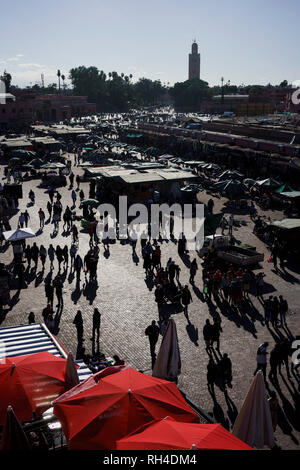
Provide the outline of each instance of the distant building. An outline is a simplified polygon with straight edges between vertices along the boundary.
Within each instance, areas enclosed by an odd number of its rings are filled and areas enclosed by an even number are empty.
[[[200,53],[198,53],[198,46],[194,39],[194,41],[192,45],[191,52],[189,55],[189,80],[196,78],[200,79]]]
[[[12,127],[20,127],[32,124],[35,121],[57,121],[94,114],[96,113],[96,104],[87,102],[87,96],[60,95],[48,94],[43,95],[26,91],[16,92],[15,96],[10,94],[6,94],[4,104],[3,95],[0,104],[0,128],[5,129]]]

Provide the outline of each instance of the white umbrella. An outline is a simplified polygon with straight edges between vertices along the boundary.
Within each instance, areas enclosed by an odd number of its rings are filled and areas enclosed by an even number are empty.
[[[232,433],[237,437],[252,447],[261,448],[265,445],[269,446],[271,449],[275,445],[273,429],[270,408],[267,398],[267,394],[262,371],[258,371],[251,385],[241,409],[235,421]]]
[[[163,379],[168,380],[176,381],[178,376],[181,372],[181,362],[178,341],[176,325],[173,319],[170,319],[162,340],[159,352],[153,369],[152,376]]]
[[[80,382],[77,371],[77,367],[72,353],[70,351],[67,358],[67,359],[65,375],[65,379],[66,387],[68,390],[74,387],[80,383]]]
[[[9,241],[15,241],[22,240],[27,238],[31,238],[36,236],[32,229],[28,228],[21,228],[21,229],[5,231],[3,233],[4,238]]]

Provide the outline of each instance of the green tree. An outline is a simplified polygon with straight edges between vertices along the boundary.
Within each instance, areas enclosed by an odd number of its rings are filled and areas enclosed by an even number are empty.
[[[280,87],[287,87],[288,86],[288,82],[289,81],[285,80],[281,82],[279,86]]]
[[[209,88],[208,83],[202,80],[196,78],[194,79],[175,83],[174,87],[169,90],[170,96],[174,98],[175,107],[185,107],[197,109],[203,101],[211,99],[212,94],[212,90]]]

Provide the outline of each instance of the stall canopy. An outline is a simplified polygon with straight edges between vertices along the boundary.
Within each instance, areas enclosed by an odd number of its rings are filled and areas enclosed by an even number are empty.
[[[280,194],[284,192],[296,192],[296,191],[292,189],[289,185],[283,184],[282,186],[275,190],[275,192]]]
[[[288,230],[296,229],[300,229],[300,219],[293,219],[287,218],[279,221],[275,221],[271,222],[270,226],[273,226],[281,229]]]
[[[283,196],[291,199],[295,199],[300,197],[300,191],[294,191],[290,192],[281,192],[281,196]]]
[[[229,432],[219,424],[204,424],[188,423],[178,422],[168,416],[159,420],[155,420],[147,424],[140,428],[135,432],[125,437],[117,442],[117,450],[252,450],[252,448],[236,437]]]
[[[66,359],[57,357],[46,351],[26,356],[7,357],[4,364],[0,364],[0,400],[1,404],[0,413],[0,424],[4,424],[6,411],[8,406],[12,405],[17,418],[21,421],[31,420],[33,411],[39,416],[50,407],[52,400],[56,398],[65,391],[66,387],[65,381],[66,363]]]
[[[105,377],[92,387],[65,399],[64,398],[54,401],[54,413],[61,423],[68,442],[69,449],[80,450],[108,450],[115,449],[116,441],[124,437],[141,426],[154,420],[170,416],[179,421],[199,423],[199,417],[189,406],[174,383],[152,377],[130,368]]]

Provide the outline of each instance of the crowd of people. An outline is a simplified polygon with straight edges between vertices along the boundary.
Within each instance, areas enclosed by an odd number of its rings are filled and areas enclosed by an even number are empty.
[[[180,264],[170,257],[164,267],[162,260],[163,246],[150,237],[140,239],[140,247],[146,279],[152,279],[155,286],[154,295],[159,310],[159,322],[153,321],[145,330],[145,336],[149,337],[151,362],[152,369],[156,359],[156,346],[168,316],[164,316],[164,306],[169,303],[181,307],[189,323],[189,306],[193,301],[193,287],[200,291],[202,301],[211,304],[214,300],[217,305],[226,305],[233,309],[238,309],[242,316],[245,303],[251,302],[251,295],[256,296],[261,302],[264,312],[264,325],[275,329],[287,327],[287,315],[289,308],[287,301],[282,295],[265,297],[264,272],[255,275],[249,269],[231,265],[218,265],[212,249],[202,261],[196,258],[190,259],[184,235],[177,242],[178,257],[185,260],[189,276],[189,283],[181,283],[182,274]],[[64,234],[68,239],[64,246],[50,242],[48,247],[36,242],[26,245],[24,240],[20,243],[15,243],[13,249],[14,254],[13,273],[17,279],[19,291],[25,283],[25,273],[30,271],[36,274],[40,263],[44,272],[48,260],[50,265],[51,276],[47,276],[44,283],[46,304],[42,311],[43,321],[51,332],[56,334],[60,317],[54,312],[54,298],[57,298],[57,312],[62,310],[64,298],[63,289],[67,270],[74,274],[78,285],[84,273],[84,283],[97,283],[100,247],[101,243],[104,251],[109,251],[109,244],[99,237],[99,225],[103,224],[103,218],[97,223],[93,209],[86,204],[81,207],[84,220],[88,221],[89,247],[84,256],[79,255],[79,237],[76,211],[78,200],[82,203],[85,198],[79,175],[75,177],[71,167],[69,175],[70,190],[70,199],[63,198],[59,191],[52,189],[48,191],[49,200],[44,212],[40,205],[36,206],[36,198],[33,190],[29,191],[30,214],[27,209],[18,215],[18,228],[28,227],[33,211],[37,211],[40,233],[44,230],[47,222],[53,224],[55,233],[59,232],[61,221]],[[215,395],[215,384],[225,391],[227,387],[231,387],[233,376],[232,364],[228,353],[221,351],[222,322],[218,316],[213,316],[213,320],[206,319],[203,329],[203,344],[208,355],[207,376],[207,385],[211,394]],[[92,355],[85,354],[85,348],[81,347],[82,357],[93,372],[97,372],[107,365],[99,349],[101,325],[101,313],[96,307],[93,314],[92,328],[90,340],[99,347]],[[287,340],[276,343],[270,354],[270,370],[269,379],[275,383],[278,379],[277,374],[284,363],[290,377],[288,359],[291,354],[291,344]],[[261,369],[266,379],[268,342],[259,345],[256,358],[257,368],[254,373]],[[82,311],[78,310],[73,320],[73,324],[77,334],[78,345],[84,345],[84,320]],[[272,261],[276,270],[278,257],[282,267],[284,247],[274,239],[271,252]],[[222,234],[227,226],[231,237],[235,219],[231,215],[228,221],[224,220],[221,226]],[[261,218],[256,218],[254,232],[259,234],[263,225]],[[90,183],[89,198],[96,197],[96,185],[94,181]],[[137,252],[137,242],[133,237],[130,241],[133,257]],[[124,365],[124,359],[114,355],[114,365]],[[28,324],[36,322],[35,313],[31,311],[28,316]],[[276,396],[270,394],[270,401],[275,415]],[[208,212],[212,215],[214,208],[213,199],[209,199]],[[75,153],[75,165],[79,164],[82,153]],[[202,285],[198,280],[198,270],[202,276]],[[51,279],[56,265],[58,273]],[[46,221],[46,209],[50,218]],[[66,202],[72,201],[71,208]],[[78,185],[75,191],[74,182]],[[12,177],[8,173],[7,180]]]

